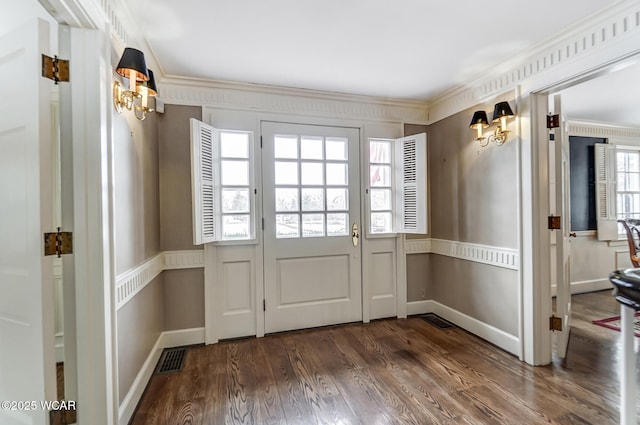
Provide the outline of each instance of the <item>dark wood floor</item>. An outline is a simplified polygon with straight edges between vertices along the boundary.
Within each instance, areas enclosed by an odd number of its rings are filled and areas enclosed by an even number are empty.
[[[190,348],[187,353],[184,370],[175,373],[153,376],[132,420],[131,424],[306,424],[599,424],[618,424],[619,382],[619,332],[593,325],[590,321],[617,314],[618,308],[609,291],[574,296],[574,323],[566,366],[556,358],[550,366],[532,368],[511,355],[460,329],[441,330],[418,318],[375,321],[369,324],[354,324],[273,335],[258,339],[252,338]]]

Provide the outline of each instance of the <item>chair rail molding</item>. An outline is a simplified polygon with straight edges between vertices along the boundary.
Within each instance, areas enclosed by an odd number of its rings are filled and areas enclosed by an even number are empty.
[[[204,250],[185,250],[183,251],[169,251],[161,252],[157,254],[138,266],[116,277],[116,310],[118,310],[134,297],[138,293],[161,273],[166,270],[184,269],[191,268],[200,268],[204,267]]]
[[[429,254],[427,253],[442,255],[463,260],[477,262],[494,266],[515,270],[519,270],[520,264],[518,250],[514,249],[465,242],[436,239],[410,239],[405,241],[405,248],[406,254]]]

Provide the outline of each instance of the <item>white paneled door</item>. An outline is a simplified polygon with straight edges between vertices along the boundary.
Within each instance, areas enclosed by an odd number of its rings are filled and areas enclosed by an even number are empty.
[[[47,424],[47,413],[40,403],[46,400],[55,400],[55,367],[53,329],[53,286],[51,257],[43,257],[43,232],[53,231],[53,216],[51,166],[50,86],[53,82],[40,77],[41,53],[49,52],[49,27],[45,21],[34,21],[0,37],[0,92],[3,98],[0,108],[0,214],[2,220],[0,227],[0,308],[0,399],[3,403],[0,413],[0,424]]]
[[[262,139],[265,299],[265,333],[343,323],[362,320],[361,248],[360,237],[361,230],[359,164],[359,129],[350,128],[263,122],[261,126]]]

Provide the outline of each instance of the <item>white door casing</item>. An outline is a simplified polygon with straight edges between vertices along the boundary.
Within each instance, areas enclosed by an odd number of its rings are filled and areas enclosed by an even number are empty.
[[[361,247],[359,236],[362,231],[360,207],[359,128],[330,127],[262,122],[263,209],[264,225],[265,333],[362,320]]]
[[[0,107],[0,147],[3,153],[0,157],[0,214],[3,218],[3,224],[0,228],[0,236],[4,242],[0,250],[0,386],[0,400],[29,401],[52,400],[56,397],[52,259],[43,255],[43,233],[54,229],[51,179],[50,100],[50,81],[40,77],[41,53],[49,54],[49,24],[41,20],[34,20],[0,38],[0,90],[5,100]],[[33,410],[19,409],[0,409],[0,422],[4,424],[46,424],[47,412],[38,405]]]
[[[570,205],[569,182],[569,152],[568,133],[566,127],[566,122],[562,114],[561,95],[554,95],[554,114],[559,115],[560,119],[559,127],[554,129],[555,151],[554,172],[556,178],[555,191],[555,198],[556,214],[561,216],[561,229],[553,232],[556,238],[555,251],[555,266],[557,294],[556,305],[556,314],[562,321],[562,330],[554,332],[556,354],[561,358],[566,358],[571,322],[571,298],[569,261],[570,251]]]

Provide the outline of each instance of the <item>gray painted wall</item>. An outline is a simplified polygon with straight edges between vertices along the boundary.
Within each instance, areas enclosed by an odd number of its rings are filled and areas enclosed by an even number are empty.
[[[163,278],[162,274],[151,282],[139,293],[119,310],[117,318],[118,336],[118,379],[120,404],[122,402],[163,330]]]
[[[192,218],[190,143],[190,118],[202,119],[202,107],[166,105],[164,114],[159,116],[158,122],[160,201],[160,222],[161,246],[163,251],[202,249],[202,247],[193,245]],[[204,327],[204,269],[187,269],[164,271],[164,331]]]
[[[429,153],[431,220],[430,225],[432,238],[481,244],[514,249],[518,249],[518,178],[516,145],[518,141],[512,131],[509,139],[502,147],[492,143],[486,147],[481,147],[474,140],[476,132],[468,128],[474,110],[484,109],[491,119],[493,104],[500,100],[508,100],[514,109],[513,94],[456,114],[429,126]],[[428,291],[434,300],[513,335],[518,335],[518,275],[517,271],[431,254],[427,267],[429,287]],[[514,120],[509,123],[509,130],[515,130]],[[486,136],[495,129],[494,125],[487,129]]]
[[[114,223],[116,276],[121,274],[139,265],[160,252],[159,195],[158,121],[156,114],[149,114],[143,122],[135,119],[131,113],[125,111],[122,115],[114,114],[114,143],[115,185],[114,189],[115,205]],[[158,276],[117,312],[117,341],[119,398],[122,403],[163,329],[164,315],[162,276]]]

